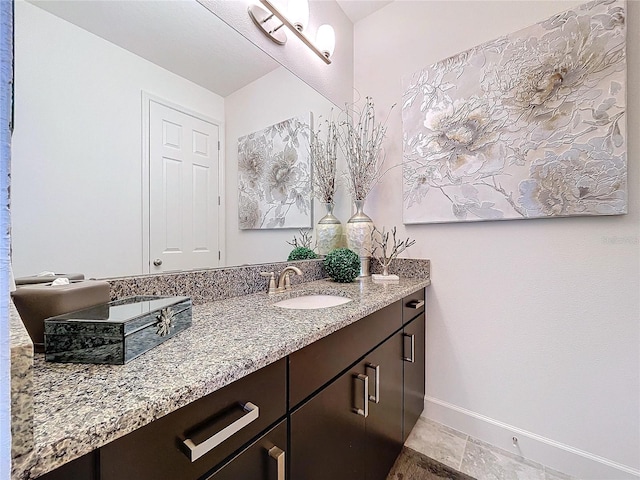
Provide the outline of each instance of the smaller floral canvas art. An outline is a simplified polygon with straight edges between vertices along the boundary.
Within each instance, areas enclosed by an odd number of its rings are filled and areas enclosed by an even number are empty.
[[[309,147],[310,125],[310,115],[291,118],[240,138],[238,142],[238,211],[239,229],[266,229],[311,228],[311,173]]]
[[[406,79],[402,110],[403,126],[403,210],[405,223],[424,223],[622,214],[627,212],[626,83],[626,3],[622,0],[596,0],[567,11],[520,31],[476,47],[439,62]]]

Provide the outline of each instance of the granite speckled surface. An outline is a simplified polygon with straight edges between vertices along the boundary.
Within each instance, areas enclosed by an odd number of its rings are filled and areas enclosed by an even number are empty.
[[[33,343],[14,305],[11,302],[9,315],[10,321],[11,374],[11,406],[12,422],[11,426],[12,444],[12,457],[29,454],[34,445],[33,420],[34,411],[33,406]]]
[[[126,365],[82,365],[45,363],[42,354],[36,354],[34,365],[35,444],[33,454],[14,459],[12,479],[33,479],[55,468],[225,386],[413,292],[430,284],[429,272],[422,270],[422,278],[403,278],[397,283],[374,284],[369,278],[348,284],[338,284],[329,280],[319,280],[294,286],[292,291],[270,296],[263,292],[212,302],[204,302],[205,294],[200,298],[200,305],[194,305],[192,327]],[[271,305],[277,301],[294,296],[315,293],[345,295],[352,298],[352,302],[327,309],[301,311],[281,308]],[[258,276],[260,290],[266,289],[265,279]],[[250,287],[258,281],[252,277],[243,283]],[[163,289],[152,293],[169,294]],[[151,293],[137,290],[131,294]],[[177,277],[197,272],[170,276]],[[188,293],[180,288],[179,294]]]
[[[397,275],[404,278],[424,278],[426,271],[428,276],[430,276],[430,268],[431,270],[430,260],[426,259],[418,259],[396,258],[393,259],[389,269],[389,273]],[[370,268],[371,274],[382,274],[382,268],[377,259],[371,258]]]
[[[106,279],[111,285],[111,299],[113,300],[135,295],[182,295],[191,297],[194,305],[200,304],[214,300],[220,300],[265,291],[267,286],[267,279],[261,276],[259,272],[275,272],[277,278],[278,273],[287,265],[294,265],[300,268],[304,273],[302,277],[295,275],[290,276],[292,285],[317,280],[326,277],[322,267],[322,259],[264,264],[181,272]]]

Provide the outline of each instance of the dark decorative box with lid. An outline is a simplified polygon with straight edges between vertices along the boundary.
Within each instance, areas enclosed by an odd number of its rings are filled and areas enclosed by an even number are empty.
[[[192,303],[190,297],[135,296],[99,305],[74,312],[49,318],[44,321],[45,360],[57,362],[108,364],[124,364],[137,357],[189,327],[192,320]]]

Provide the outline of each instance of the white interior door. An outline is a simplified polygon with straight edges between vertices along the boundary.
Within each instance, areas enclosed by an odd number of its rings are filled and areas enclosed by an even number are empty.
[[[218,188],[219,126],[152,100],[149,104],[149,249],[151,273],[166,271],[215,267],[219,265],[218,226]]]

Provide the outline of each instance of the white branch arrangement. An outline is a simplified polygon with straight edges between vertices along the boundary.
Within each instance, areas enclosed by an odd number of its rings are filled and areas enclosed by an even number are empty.
[[[327,128],[326,139],[321,139],[321,128],[313,133],[310,144],[311,161],[313,168],[313,188],[314,196],[323,203],[329,203],[333,205],[336,188],[336,165],[338,141],[338,134],[336,125],[331,118],[325,121]]]
[[[299,230],[300,238],[299,240],[295,235],[291,242],[287,241],[285,242],[295,248],[302,247],[306,248],[311,249],[312,237],[312,231],[305,231],[301,229]]]
[[[377,123],[376,119],[373,99],[365,96],[365,103],[361,111],[354,105],[346,105],[345,112],[347,119],[340,123],[341,129],[339,133],[341,146],[346,157],[347,169],[343,174],[346,179],[349,192],[353,200],[365,200],[374,185],[380,179],[384,160],[382,153],[382,143],[386,133],[386,120],[382,123]]]
[[[416,240],[411,240],[408,236],[406,240],[398,241],[396,237],[396,226],[392,228],[391,232],[385,231],[385,226],[381,231],[374,227],[371,233],[372,249],[371,255],[378,260],[383,269],[383,275],[388,275],[388,269],[394,259],[405,250],[415,244]],[[387,249],[391,246],[389,240],[390,233],[392,234],[393,245],[389,253],[387,253]],[[377,253],[379,249],[381,252]]]

